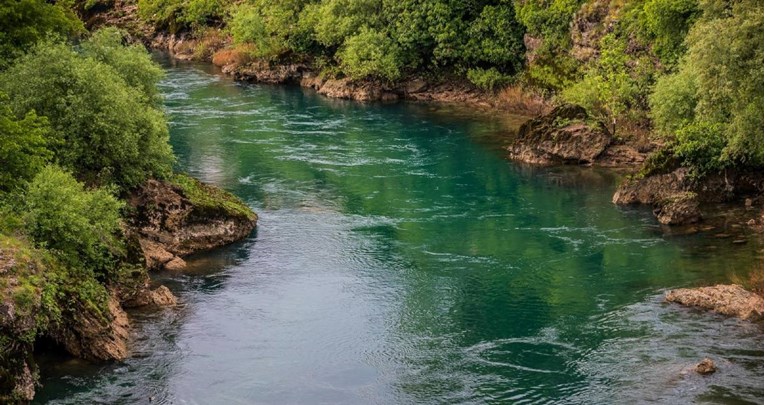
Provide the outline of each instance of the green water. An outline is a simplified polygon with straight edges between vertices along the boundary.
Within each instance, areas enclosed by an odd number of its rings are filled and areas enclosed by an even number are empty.
[[[326,99],[298,88],[236,84],[204,65],[165,63],[169,71],[163,86],[179,168],[238,194],[260,214],[259,228],[247,241],[190,260],[191,270],[184,274],[160,274],[154,277],[174,290],[184,304],[179,309],[134,314],[134,356],[121,365],[89,365],[66,359],[44,358],[39,402],[94,403],[309,404],[318,403],[614,403],[763,402],[763,327],[661,303],[665,289],[723,281],[761,265],[762,237],[730,224],[706,234],[666,236],[647,209],[620,209],[609,202],[617,178],[611,172],[576,168],[535,169],[508,162],[499,149],[517,118],[496,119],[466,111],[414,104],[370,105]],[[722,371],[708,378],[684,371],[704,357],[714,358]],[[741,246],[711,235],[724,230],[749,241]]]

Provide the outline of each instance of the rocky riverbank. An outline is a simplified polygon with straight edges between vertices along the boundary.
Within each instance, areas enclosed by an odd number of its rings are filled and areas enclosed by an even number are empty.
[[[177,300],[166,286],[152,288],[149,271],[158,269],[181,270],[185,264],[182,257],[201,251],[212,249],[244,238],[251,233],[257,223],[257,215],[231,194],[183,175],[176,175],[170,181],[149,180],[128,196],[129,212],[123,231],[132,262],[118,280],[102,285],[100,281],[83,275],[76,278],[51,256],[31,246],[27,241],[11,236],[0,236],[0,342],[0,403],[28,402],[33,398],[38,376],[34,358],[35,344],[40,340],[46,340],[75,357],[91,361],[121,361],[130,355],[130,317],[124,308],[173,306]]]
[[[685,306],[694,307],[733,317],[737,317],[744,320],[759,321],[763,320],[763,296],[746,290],[738,285],[717,285],[707,287],[679,289],[668,291],[665,298],[667,302],[677,303]]]

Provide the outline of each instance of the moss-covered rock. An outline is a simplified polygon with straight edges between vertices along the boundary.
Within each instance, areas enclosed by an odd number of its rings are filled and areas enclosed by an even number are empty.
[[[185,175],[176,175],[167,181],[149,180],[131,194],[128,203],[132,213],[129,222],[129,233],[137,238],[143,253],[146,266],[151,269],[164,269],[181,270],[186,263],[180,258],[197,252],[213,249],[243,239],[253,231],[257,221],[257,216],[251,209],[235,196],[214,186],[206,184]]]

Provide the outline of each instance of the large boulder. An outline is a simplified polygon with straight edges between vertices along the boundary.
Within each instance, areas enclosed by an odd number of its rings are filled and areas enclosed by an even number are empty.
[[[583,107],[572,105],[563,105],[554,109],[551,113],[528,121],[520,127],[517,137],[507,149],[511,159],[533,164],[592,164],[611,144],[613,139],[603,124],[589,120],[586,112]]]

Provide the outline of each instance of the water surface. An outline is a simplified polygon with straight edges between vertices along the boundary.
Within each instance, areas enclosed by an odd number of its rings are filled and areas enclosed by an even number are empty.
[[[661,303],[665,289],[723,281],[761,265],[762,238],[738,227],[693,235],[666,236],[647,209],[620,209],[609,202],[617,177],[606,171],[567,168],[535,169],[507,162],[498,148],[518,118],[499,119],[462,110],[412,104],[364,104],[326,99],[300,88],[238,84],[215,73],[208,65],[165,63],[169,74],[162,84],[179,168],[238,194],[261,215],[257,230],[247,241],[189,260],[191,270],[184,274],[159,274],[155,279],[173,288],[183,304],[179,309],[134,314],[134,356],[123,364],[94,366],[67,359],[43,359],[43,384],[37,402],[70,403],[280,404],[505,403],[763,402],[763,327]],[[707,378],[686,371],[705,356],[715,359],[721,371]],[[749,241],[741,246],[710,235],[724,230]]]

